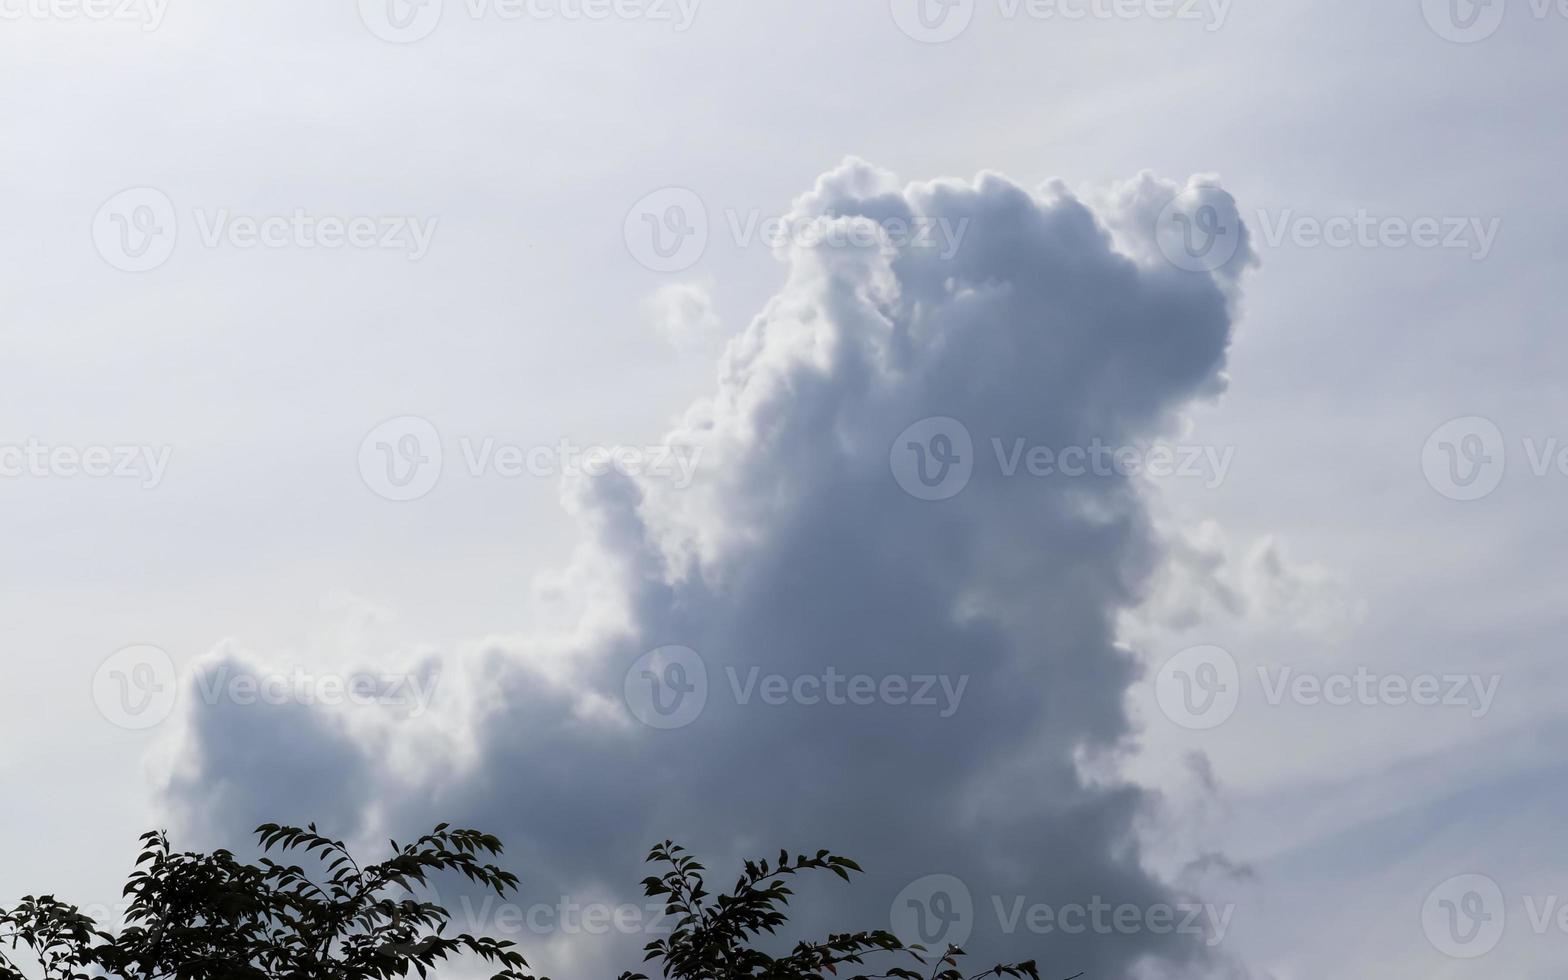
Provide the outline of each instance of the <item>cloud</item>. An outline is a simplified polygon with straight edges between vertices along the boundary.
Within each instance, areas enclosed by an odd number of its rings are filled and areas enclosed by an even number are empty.
[[[722,326],[708,288],[696,283],[673,283],[656,290],[644,303],[644,308],[658,334],[678,348],[690,347],[719,335]]]
[[[1149,597],[1123,617],[1122,637],[1144,647],[1185,631],[1238,622],[1258,630],[1287,631],[1330,643],[1341,643],[1369,612],[1337,571],[1319,564],[1294,560],[1286,543],[1273,534],[1263,535],[1247,544],[1234,541],[1217,522],[1205,521],[1189,527],[1170,525],[1160,529],[1165,549],[1163,566],[1152,576]]]
[[[1113,472],[1033,477],[1000,465],[997,446],[1131,446],[1171,431],[1186,404],[1221,393],[1245,237],[1236,264],[1212,272],[1183,270],[1160,255],[1154,222],[1183,189],[1144,174],[1095,210],[1055,182],[1035,194],[998,175],[910,184],[852,158],[794,201],[792,219],[867,233],[818,236],[785,249],[786,282],[722,355],[717,389],[692,405],[667,442],[703,450],[696,482],[684,489],[614,474],[567,484],[564,503],[584,529],[577,556],[551,588],[578,606],[569,630],[550,636],[490,638],[451,660],[431,717],[365,734],[301,712],[196,708],[170,807],[188,829],[271,819],[319,806],[316,818],[407,833],[443,819],[501,834],[528,901],[610,891],[634,902],[644,847],[668,836],[690,843],[717,869],[759,851],[829,847],[858,858],[870,874],[851,891],[825,888],[795,910],[805,928],[888,927],[893,898],[922,875],[956,875],[974,902],[969,945],[985,958],[1039,956],[1048,970],[1102,977],[1204,975],[1218,954],[1194,934],[1005,931],[998,914],[1015,903],[1157,905],[1190,899],[1143,866],[1137,824],[1152,811],[1149,793],[1107,774],[1133,737],[1123,697],[1140,672],[1138,657],[1116,643],[1117,618],[1145,594],[1164,550],[1137,480]],[[893,470],[930,418],[955,420],[972,442],[967,483],[946,499],[926,500],[903,489]],[[526,939],[538,970],[584,978],[631,966],[645,937]],[[644,669],[655,679],[707,683],[702,709],[662,729],[639,722],[625,701],[653,696]],[[890,677],[918,686],[924,676],[964,685],[951,714],[898,697]],[[833,676],[869,678],[872,703],[828,703],[820,694]],[[886,230],[945,222],[966,232],[956,251]],[[432,749],[399,752],[405,765],[382,765],[383,752],[424,740]],[[1208,187],[1202,200],[1236,212],[1227,194]],[[273,764],[278,747],[309,762]]]
[[[269,705],[267,712],[229,697],[196,697],[199,707],[189,713],[188,749],[171,775],[166,790],[167,803],[177,812],[200,812],[204,825],[248,830],[263,821],[254,819],[260,802],[275,812],[277,822],[319,823],[351,834],[361,828],[364,814],[359,805],[375,790],[372,758],[349,732],[342,719],[296,701]],[[253,663],[225,646],[199,664],[185,692],[194,696],[229,677],[255,677]]]

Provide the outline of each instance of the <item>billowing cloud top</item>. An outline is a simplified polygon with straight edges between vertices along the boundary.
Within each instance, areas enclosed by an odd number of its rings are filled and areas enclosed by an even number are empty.
[[[1231,198],[1206,179],[1181,188],[1145,174],[1090,206],[1056,183],[1035,195],[997,174],[900,186],[887,173],[850,159],[794,202],[796,223],[847,234],[807,236],[785,249],[786,283],[724,353],[716,392],[692,405],[668,441],[701,461],[692,485],[609,474],[568,485],[567,505],[584,526],[584,543],[559,585],[579,608],[567,634],[489,640],[475,657],[444,662],[441,693],[430,715],[376,728],[318,709],[197,706],[166,799],[187,828],[233,828],[275,819],[314,819],[344,831],[407,833],[445,819],[502,835],[529,902],[566,894],[611,894],[632,901],[646,844],[675,836],[721,867],[740,855],[828,847],[857,857],[871,874],[852,891],[826,890],[796,912],[807,929],[901,926],[894,899],[927,874],[956,876],[972,906],[968,946],[986,958],[1038,956],[1049,971],[1104,977],[1204,974],[1213,951],[1192,932],[1036,934],[1006,920],[1014,904],[1172,904],[1184,900],[1141,862],[1136,822],[1150,812],[1147,793],[1106,774],[1131,733],[1123,696],[1139,672],[1133,653],[1116,646],[1116,617],[1143,595],[1161,550],[1136,479],[1113,471],[1028,477],[1008,465],[1019,447],[1128,447],[1167,433],[1184,404],[1222,391],[1239,273],[1253,258],[1243,230],[1228,261],[1208,271],[1168,260],[1158,238],[1162,217],[1184,208],[1241,227]],[[558,976],[605,976],[633,964],[644,936],[534,942],[535,967]],[[891,234],[935,225],[951,235]]]

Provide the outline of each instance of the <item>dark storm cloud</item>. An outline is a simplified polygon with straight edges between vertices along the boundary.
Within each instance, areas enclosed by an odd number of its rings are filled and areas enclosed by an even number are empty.
[[[1161,209],[1184,190],[1146,175],[1119,190],[1098,213],[1056,184],[1035,195],[997,175],[903,186],[852,159],[795,202],[795,218],[827,228],[943,221],[964,234],[952,254],[914,242],[869,247],[797,246],[786,252],[787,282],[725,353],[716,392],[693,405],[669,441],[702,449],[699,477],[687,490],[610,475],[571,487],[569,502],[586,532],[570,581],[582,590],[583,618],[569,640],[497,641],[466,673],[462,717],[447,717],[463,751],[412,776],[380,764],[381,748],[302,708],[265,712],[199,708],[171,803],[189,825],[303,815],[350,830],[371,819],[400,836],[445,819],[502,835],[528,901],[605,890],[634,901],[645,846],[668,836],[690,843],[717,869],[742,856],[827,847],[855,856],[870,873],[851,891],[825,883],[795,910],[808,929],[888,927],[894,896],[922,875],[953,874],[965,884],[975,910],[969,947],[986,959],[1038,956],[1049,972],[1101,977],[1202,974],[1215,952],[1194,934],[1007,932],[997,908],[1106,902],[1147,907],[1191,901],[1143,867],[1135,824],[1151,812],[1144,789],[1086,774],[1086,763],[1113,760],[1131,735],[1123,695],[1140,674],[1133,653],[1115,645],[1116,615],[1139,600],[1162,550],[1134,480],[1112,473],[1074,479],[1007,476],[992,446],[1133,446],[1167,432],[1186,403],[1222,392],[1238,271],[1251,256],[1243,236],[1237,260],[1213,273],[1184,271],[1161,259],[1153,234]],[[622,702],[628,672],[646,652],[670,644],[696,650],[709,685],[705,705],[689,724],[660,731],[635,720]],[[902,432],[932,416],[958,420],[973,440],[973,474],[960,493],[932,502],[904,492],[889,466]],[[746,678],[758,677],[839,676],[945,678],[951,711],[875,697],[870,704],[767,703]],[[644,936],[568,938],[533,959],[555,976],[605,976],[635,963]],[[1236,216],[1230,197],[1206,185],[1184,193]]]

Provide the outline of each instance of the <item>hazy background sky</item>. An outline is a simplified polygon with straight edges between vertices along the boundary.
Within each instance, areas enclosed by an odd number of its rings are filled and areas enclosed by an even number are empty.
[[[712,652],[748,612],[851,669],[866,636],[902,637],[927,604],[892,593],[889,569],[932,563],[922,587],[1007,624],[972,641],[1010,664],[1034,635],[1091,690],[1126,707],[1064,723],[1041,675],[1033,752],[965,727],[976,753],[924,764],[957,787],[963,771],[1029,786],[1031,759],[1099,807],[1099,785],[1138,785],[1139,886],[1235,905],[1217,960],[1148,966],[1152,975],[1549,977],[1568,942],[1552,903],[1568,889],[1556,818],[1563,814],[1559,561],[1567,422],[1562,308],[1565,11],[1529,4],[1237,2],[1168,20],[1135,3],[1125,16],[1047,19],[988,0],[949,13],[967,28],[940,44],[909,36],[886,1],[702,2],[687,25],[646,16],[578,19],[560,2],[511,19],[449,0],[429,36],[392,43],[374,2],[132,5],[98,16],[59,0],[0,2],[0,163],[11,209],[0,227],[0,446],[169,450],[161,478],[68,476],[59,466],[0,477],[0,597],[10,671],[0,690],[0,831],[40,846],[11,849],[0,868],[0,903],[32,891],[112,903],[141,829],[171,823],[228,842],[245,828],[200,826],[204,815],[252,816],[239,784],[298,819],[344,817],[346,834],[469,815],[521,846],[518,873],[558,834],[592,839],[621,782],[582,767],[659,769],[655,757],[573,732],[564,744],[494,720],[536,704],[509,663],[529,662],[570,689],[574,651],[600,646],[612,682],[645,649],[706,639],[714,664],[775,661]],[[728,216],[886,212],[889,191],[851,164],[818,200],[792,203],[852,154],[906,182],[954,178],[977,190],[921,212],[971,219],[964,274],[998,289],[1011,345],[963,355],[964,299],[930,325],[889,313],[913,345],[951,334],[918,385],[873,356],[856,372],[797,313],[811,308],[849,338],[878,310],[878,272],[735,241]],[[894,434],[956,402],[1040,441],[1102,432],[1233,451],[1223,479],[1110,480],[1102,498],[1032,509],[1021,485],[913,509],[887,467]],[[645,447],[693,427],[690,405],[768,386],[761,407],[736,394],[719,478],[660,498],[675,550],[699,553],[701,589],[654,598],[616,583],[629,554],[618,486],[565,494],[557,476],[468,477],[458,440]],[[339,732],[306,709],[181,703],[162,725],[130,731],[105,708],[105,659],[135,644],[166,650],[171,661],[441,671],[442,743],[423,728],[354,715]],[[1215,174],[1249,228],[1256,268],[1190,273],[1128,250],[1124,269],[1062,207],[1056,178],[1125,244],[1145,215],[1124,184],[1146,169],[1176,184]],[[435,223],[427,248],[205,245],[206,223],[293,213]],[[1448,705],[1270,703],[1257,668],[1314,675],[1472,676],[1495,696]],[[445,442],[442,482],[418,501],[386,500],[362,471],[361,447],[376,425],[408,415],[430,420]],[[1161,666],[1196,646],[1221,646],[1238,666],[1239,704],[1217,728],[1187,729],[1161,709]],[[639,263],[639,201],[676,186],[707,208],[707,247],[670,273]],[[545,827],[492,784],[590,785]],[[113,244],[173,217],[173,253],[145,272]],[[826,638],[787,624],[823,595],[868,596],[866,618],[832,612]],[[1301,229],[1362,214],[1383,222],[1383,239],[1334,248]],[[503,766],[412,795],[389,778],[477,760]],[[719,856],[786,843],[724,830],[722,814],[688,843]],[[1085,623],[1068,637],[1008,612],[1071,604],[1084,589]],[[1441,900],[1493,917],[1457,949],[1442,950]],[[1388,239],[1388,220],[1460,229],[1451,249]],[[853,850],[877,808],[839,799],[845,840],[786,842]],[[865,908],[886,909],[899,884],[948,867],[884,867]],[[951,864],[976,867],[975,905],[989,907],[996,855],[954,850]],[[1031,862],[1074,852],[1058,813],[1032,838]],[[1127,330],[1056,347],[1017,339],[1115,322]],[[748,426],[771,409],[811,420],[772,442]],[[1070,953],[1063,976],[1099,953],[1050,935],[1007,940]],[[892,271],[905,294],[950,288],[925,266]],[[843,584],[811,577],[865,551],[883,556]],[[1081,537],[1099,507],[1119,514],[1113,544]],[[797,732],[792,714],[754,744],[772,755]],[[979,781],[976,805],[1029,814]],[[315,760],[302,768],[254,769],[268,753]],[[1450,451],[1482,484],[1444,482]],[[585,889],[563,859],[546,874],[563,889]],[[1035,201],[969,181],[1000,173]],[[630,626],[623,650],[581,634]],[[865,275],[869,294],[843,300],[835,284]],[[1141,937],[1108,936],[1093,948],[1141,949]],[[331,791],[377,799],[368,817]],[[832,831],[828,804],[799,826]],[[726,740],[697,724],[675,738]]]

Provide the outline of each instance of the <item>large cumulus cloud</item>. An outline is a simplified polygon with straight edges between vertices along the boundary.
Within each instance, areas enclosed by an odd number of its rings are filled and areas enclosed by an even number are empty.
[[[717,864],[767,849],[831,847],[857,857],[870,873],[853,891],[829,891],[796,911],[806,927],[886,927],[893,897],[914,878],[943,872],[962,879],[977,908],[970,948],[1100,977],[1206,974],[1214,953],[1193,935],[1004,934],[991,896],[1061,905],[1101,898],[1147,906],[1182,899],[1139,860],[1138,824],[1151,810],[1147,793],[1108,774],[1132,735],[1123,702],[1138,660],[1116,644],[1116,619],[1143,598],[1162,551],[1137,480],[1121,474],[1008,478],[991,447],[1139,445],[1168,431],[1185,404],[1220,393],[1246,245],[1214,272],[1183,270],[1162,259],[1154,233],[1162,208],[1183,195],[1237,217],[1229,197],[1206,183],[1184,189],[1145,175],[1105,196],[1097,211],[1055,183],[1034,194],[998,175],[905,185],[854,159],[820,178],[793,206],[797,223],[876,229],[941,222],[964,233],[956,251],[914,240],[844,247],[859,236],[828,236],[783,250],[787,281],[724,353],[716,390],[693,404],[668,441],[702,451],[692,487],[608,475],[568,486],[565,504],[583,525],[583,545],[557,585],[578,607],[566,634],[496,639],[448,665],[440,713],[422,722],[352,728],[322,725],[281,710],[230,720],[236,709],[197,708],[168,803],[186,825],[277,818],[281,800],[334,800],[328,811],[353,827],[404,833],[443,819],[502,834],[529,900],[567,893],[633,896],[644,846],[667,836],[687,841]],[[889,703],[863,705],[739,703],[730,681],[759,674],[965,677],[956,711]],[[623,702],[627,672],[648,651],[670,644],[695,650],[710,684],[706,707],[686,726],[658,730],[636,721]],[[904,492],[889,466],[899,434],[928,417],[957,419],[974,441],[973,477],[956,496],[932,502]],[[632,965],[641,937],[556,942],[535,965],[572,978]],[[315,765],[261,766],[232,743],[296,742],[319,730],[324,751]]]

